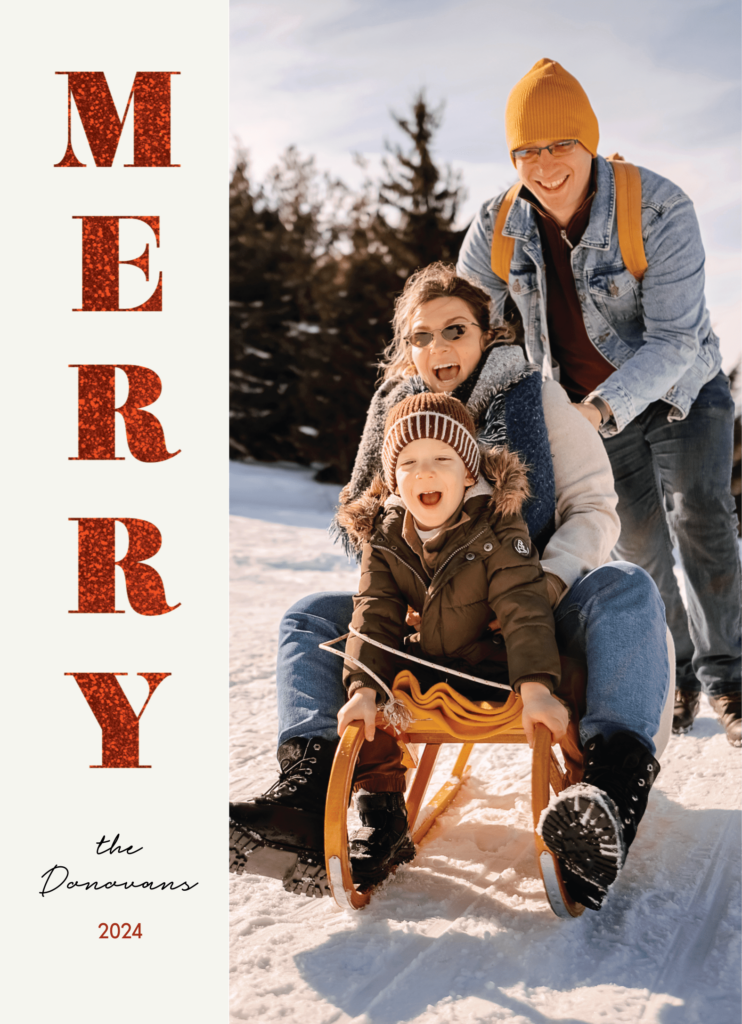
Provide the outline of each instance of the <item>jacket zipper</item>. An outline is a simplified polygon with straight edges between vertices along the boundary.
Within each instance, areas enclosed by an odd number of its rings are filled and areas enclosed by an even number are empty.
[[[440,573],[442,572],[455,555],[466,549],[469,546],[482,535],[487,532],[487,528],[485,528],[472,538],[464,545],[456,549],[436,571],[431,581],[431,588]]]
[[[472,538],[465,544],[456,549],[436,571],[428,585],[415,569],[390,548],[376,544],[370,545],[377,550],[386,550],[394,556],[419,579],[429,596],[436,579],[454,557],[457,554],[464,550],[480,537],[487,532],[487,527]]]
[[[386,550],[395,557],[416,576],[423,586],[426,593],[428,592],[428,586],[416,570],[392,549],[378,544],[371,544],[372,547],[378,550]]]

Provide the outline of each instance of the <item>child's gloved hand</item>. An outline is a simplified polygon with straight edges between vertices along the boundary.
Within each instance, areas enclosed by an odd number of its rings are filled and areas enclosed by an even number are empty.
[[[369,742],[373,740],[375,732],[375,722],[377,710],[376,699],[376,691],[370,688],[364,687],[358,689],[337,714],[338,722],[338,734],[342,736],[349,723],[362,721],[364,725],[365,740]]]
[[[520,693],[524,707],[522,715],[523,727],[530,746],[533,747],[534,737],[534,727],[537,722],[545,725],[551,732],[553,741],[557,742],[565,735],[569,721],[569,714],[566,707],[551,694],[547,686],[538,682],[523,682],[521,686]]]

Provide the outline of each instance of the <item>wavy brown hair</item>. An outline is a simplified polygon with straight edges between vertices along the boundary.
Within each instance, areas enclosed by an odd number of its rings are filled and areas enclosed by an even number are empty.
[[[512,343],[516,337],[512,328],[504,324],[492,325],[490,321],[491,309],[491,300],[487,292],[466,278],[457,274],[454,265],[441,262],[436,262],[413,273],[407,280],[401,295],[397,298],[392,323],[395,336],[383,352],[379,365],[385,380],[400,375],[410,376],[417,372],[411,358],[408,338],[410,321],[419,307],[425,303],[434,299],[456,297],[462,299],[470,308],[473,318],[483,332],[482,351],[497,343]]]

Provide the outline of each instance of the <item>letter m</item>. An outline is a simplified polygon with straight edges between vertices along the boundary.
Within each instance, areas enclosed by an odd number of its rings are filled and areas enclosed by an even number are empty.
[[[68,75],[68,136],[66,153],[56,167],[85,167],[74,154],[71,135],[71,114],[73,98],[96,166],[101,167],[112,166],[126,118],[133,99],[134,162],[124,166],[145,167],[172,167],[171,158],[171,76],[180,72],[137,72],[123,115],[120,120],[104,72],[55,72]]]

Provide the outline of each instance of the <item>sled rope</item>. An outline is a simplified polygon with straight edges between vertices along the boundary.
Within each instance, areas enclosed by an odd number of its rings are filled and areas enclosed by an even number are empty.
[[[398,733],[406,730],[413,719],[404,704],[396,699],[386,683],[362,662],[345,653],[335,649],[333,645],[348,639],[349,633],[334,640],[319,644],[319,648],[342,658],[350,662],[367,674],[379,684],[388,697],[387,702],[382,706],[381,711],[387,723]]]
[[[359,632],[349,625],[350,633],[375,646],[397,656],[440,671],[444,673],[453,675],[488,686],[512,691],[510,685],[491,681],[449,668],[444,668],[433,662],[422,659],[407,653],[398,651],[370,637]]]
[[[349,625],[349,633],[345,635],[327,643],[322,643],[318,646],[351,662],[365,672],[379,684],[388,695],[391,704],[398,704],[389,688],[379,677],[360,661],[331,647],[330,644],[335,644],[347,639],[349,635],[353,634],[364,641],[398,657],[438,670],[446,674],[453,675],[491,687],[512,691],[511,685],[494,682],[453,669],[443,668],[437,664],[390,647],[358,631]]]

